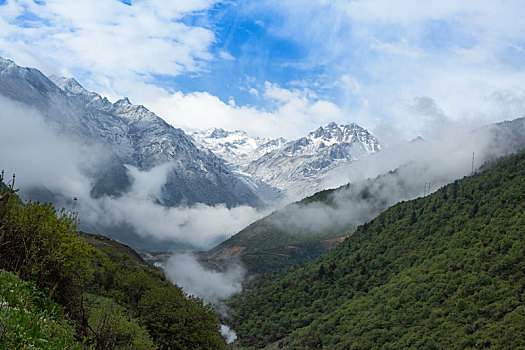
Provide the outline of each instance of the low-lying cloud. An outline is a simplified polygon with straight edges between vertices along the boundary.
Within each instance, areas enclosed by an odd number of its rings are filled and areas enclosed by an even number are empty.
[[[254,208],[247,206],[228,208],[223,203],[213,206],[198,204],[192,206],[166,207],[146,198],[137,198],[132,191],[119,198],[104,197],[97,201],[87,200],[95,206],[94,210],[84,212],[82,217],[89,222],[100,220],[106,225],[117,222],[127,223],[133,226],[138,233],[145,236],[149,235],[160,239],[177,241],[198,249],[208,249],[222,241],[264,215],[263,213]]]
[[[233,342],[237,339],[237,334],[231,329],[227,325],[221,324],[221,333],[225,338],[227,343],[229,344]]]
[[[49,123],[35,111],[5,98],[0,97],[0,140],[0,168],[17,175],[17,186],[23,190],[36,187],[44,188],[55,194],[56,206],[70,206],[69,198],[79,197],[80,222],[89,225],[96,224],[97,227],[109,227],[113,225],[126,224],[132,226],[139,235],[169,240],[198,249],[207,249],[232,235],[265,214],[252,207],[244,206],[229,208],[221,204],[213,206],[198,204],[191,206],[165,207],[157,199],[169,173],[173,166],[169,162],[160,165],[148,171],[141,171],[132,166],[127,166],[128,175],[132,181],[132,188],[120,197],[112,197],[106,196],[95,199],[90,196],[92,181],[86,175],[86,169],[95,168],[111,154],[103,146],[75,141],[57,133]]]
[[[203,266],[199,260],[198,256],[191,252],[179,252],[170,257],[164,267],[165,274],[170,281],[182,288],[185,293],[200,298],[206,303],[212,303],[223,320],[229,319],[230,310],[223,302],[243,290],[242,283],[247,272],[239,262],[231,263],[225,270],[219,271]],[[231,343],[237,339],[235,331],[226,325],[221,323],[221,332],[227,343]]]
[[[405,143],[385,149],[381,152],[335,169],[327,174],[320,183],[318,189],[335,188],[346,184],[350,185],[333,193],[323,202],[316,201],[306,204],[293,204],[268,218],[266,222],[280,232],[295,234],[342,233],[350,233],[355,227],[372,219],[390,206],[400,201],[413,199],[435,191],[446,184],[470,174],[472,170],[474,152],[474,171],[486,162],[511,153],[525,146],[525,119],[521,128],[516,126],[509,128],[498,128],[498,132],[494,133],[495,128],[484,128],[472,132],[448,125],[436,131],[436,139],[422,142]]]
[[[189,252],[178,253],[170,257],[165,267],[165,271],[168,279],[180,286],[186,293],[201,298],[206,302],[218,305],[233,295],[242,291],[242,284],[246,271],[241,265],[233,264],[224,271],[217,271],[206,268],[200,263],[197,256]]]

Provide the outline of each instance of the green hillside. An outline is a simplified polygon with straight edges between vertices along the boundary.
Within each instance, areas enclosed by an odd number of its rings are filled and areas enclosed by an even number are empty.
[[[477,175],[453,183],[424,198],[398,203],[370,222],[358,227],[355,233],[328,254],[303,266],[260,277],[252,282],[249,291],[230,301],[234,311],[232,323],[244,346],[259,348],[270,345],[277,348],[310,349],[363,349],[376,348],[395,349],[418,348],[438,349],[461,348],[491,348],[512,349],[525,348],[525,153],[500,161],[496,166]]]
[[[403,176],[399,176],[398,169],[372,179],[368,179],[355,184],[348,184],[335,189],[324,190],[275,212],[255,222],[227,240],[202,255],[203,260],[220,267],[227,264],[232,259],[240,259],[250,274],[270,272],[311,261],[326,253],[354,231],[358,225],[372,219],[395,202],[399,198],[414,198],[419,188],[403,180]],[[343,221],[333,217],[328,225],[317,225],[315,218],[319,217],[319,221],[326,220],[324,213],[344,213],[351,202],[352,214],[348,212]],[[302,225],[304,215],[314,218],[311,225]],[[397,196],[391,196],[393,191]]]
[[[185,295],[180,288],[167,280],[161,270],[145,263],[139,255],[130,248],[102,236],[76,233],[72,220],[65,211],[57,213],[50,203],[43,204],[36,202],[21,203],[15,191],[6,188],[0,194],[0,349],[28,348],[47,349],[82,348],[105,349],[221,349],[227,347],[220,333],[220,323],[213,309],[198,299]]]
[[[44,293],[37,289],[34,283],[23,281],[14,274],[0,269],[0,350],[33,348],[40,349],[82,349],[86,346],[75,339],[75,332],[74,325],[66,320],[64,310],[61,306],[55,303]]]
[[[287,206],[255,222],[212,249],[202,254],[202,259],[207,262],[220,268],[228,263],[233,259],[240,259],[250,274],[269,272],[313,260],[329,251],[337,241],[332,239],[342,236],[341,230],[327,231],[313,231],[307,232],[281,227],[277,223],[286,220],[298,210],[311,203],[321,203],[329,205],[330,195],[336,190],[326,190]]]

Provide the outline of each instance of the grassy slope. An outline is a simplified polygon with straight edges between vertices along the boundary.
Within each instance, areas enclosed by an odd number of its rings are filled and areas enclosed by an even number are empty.
[[[475,347],[516,348],[525,346],[525,258],[525,153],[502,161],[485,173],[453,183],[426,197],[395,205],[367,224],[360,226],[355,233],[330,253],[304,266],[261,277],[252,284],[253,289],[231,301],[234,309],[233,325],[245,346],[260,347],[279,341],[280,346],[295,348],[359,349],[364,348],[464,348]]]
[[[75,331],[73,323],[65,320],[65,311],[61,306],[55,303],[44,293],[38,290],[34,283],[23,281],[14,274],[4,270],[0,270],[0,349],[23,349],[27,348],[40,349],[83,349],[88,347],[75,340]]]
[[[126,255],[135,263],[139,265],[149,265],[136,251],[127,245],[118,242],[108,237],[101,235],[81,232],[83,239],[91,246],[96,249],[101,250],[108,249],[113,251],[118,254]]]

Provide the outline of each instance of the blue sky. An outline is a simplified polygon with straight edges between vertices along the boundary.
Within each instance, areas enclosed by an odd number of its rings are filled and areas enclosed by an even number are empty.
[[[272,21],[271,17],[258,18],[246,12],[243,5],[218,4],[208,13],[188,16],[182,20],[189,24],[200,23],[200,17],[205,16],[208,23],[207,27],[214,31],[217,40],[210,49],[220,58],[201,74],[185,74],[173,78],[167,77],[166,80],[172,83],[174,88],[185,92],[198,91],[208,91],[225,101],[229,100],[230,96],[234,97],[237,103],[258,105],[261,101],[248,91],[251,86],[250,81],[254,80],[259,83],[268,81],[286,84],[301,77],[304,71],[300,69],[294,68],[294,64],[300,62],[305,53],[305,48],[291,41],[274,35],[265,28],[265,23]]]
[[[431,138],[448,127],[474,128],[487,123],[523,116],[525,107],[525,13],[522,1],[488,1],[344,0],[216,1],[211,0],[145,1],[91,0],[87,1],[48,0],[0,0],[0,56],[12,59],[19,65],[36,67],[47,74],[73,76],[85,87],[115,100],[128,95],[133,103],[143,104],[174,125],[189,131],[217,126],[229,129],[245,129],[253,135],[294,138],[333,120],[340,123],[357,122],[390,143],[420,135]]]

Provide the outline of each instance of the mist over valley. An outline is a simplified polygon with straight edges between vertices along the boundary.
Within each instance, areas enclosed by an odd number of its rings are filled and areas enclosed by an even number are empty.
[[[234,349],[525,348],[525,254],[525,75],[524,18],[520,1],[429,2],[368,0],[299,3],[295,1],[92,1],[88,2],[0,0],[0,348],[145,349]]]

